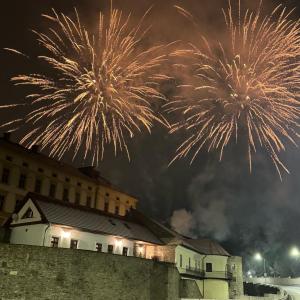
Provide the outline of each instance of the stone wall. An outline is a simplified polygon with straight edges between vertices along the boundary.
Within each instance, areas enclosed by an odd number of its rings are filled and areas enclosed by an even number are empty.
[[[180,276],[174,265],[131,257],[88,251],[57,248],[59,249],[31,246],[0,244],[0,300],[20,299],[29,300],[47,299],[66,300],[70,299],[129,300],[179,300]]]
[[[199,289],[197,284],[195,280],[183,279],[180,282],[180,296],[181,298],[194,299],[198,299],[202,298],[202,296]]]

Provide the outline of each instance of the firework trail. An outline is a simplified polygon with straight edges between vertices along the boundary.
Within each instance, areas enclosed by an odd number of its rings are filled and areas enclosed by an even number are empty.
[[[21,75],[11,78],[15,85],[23,85],[31,87],[35,92],[27,96],[30,106],[30,111],[24,121],[34,128],[20,141],[29,147],[35,144],[51,148],[51,155],[61,158],[68,149],[75,148],[74,157],[83,144],[85,155],[92,154],[93,162],[98,162],[103,156],[106,144],[113,144],[115,152],[125,150],[129,156],[126,139],[145,128],[150,132],[152,126],[155,121],[166,122],[161,116],[155,114],[152,108],[153,103],[165,97],[159,92],[158,81],[167,77],[158,74],[158,68],[165,60],[165,56],[162,51],[163,46],[154,46],[146,50],[142,50],[142,40],[148,31],[140,29],[144,18],[134,28],[130,24],[130,16],[123,16],[121,11],[112,8],[108,19],[100,12],[99,25],[96,33],[88,32],[82,24],[75,8],[76,17],[72,19],[63,14],[58,14],[53,9],[53,15],[42,15],[52,23],[48,34],[35,31],[38,41],[45,51],[46,55],[38,57],[44,64],[44,73],[39,74]],[[23,54],[16,50],[7,48],[8,51]]]
[[[175,67],[187,69],[192,65],[190,75],[183,79],[182,85],[178,86],[180,93],[174,100],[167,104],[167,112],[172,113],[181,113],[183,120],[175,123],[171,126],[171,134],[183,129],[188,135],[178,149],[174,160],[185,157],[192,152],[191,164],[203,147],[207,147],[208,151],[215,150],[219,151],[221,160],[226,146],[244,132],[247,137],[249,164],[251,172],[252,156],[259,146],[266,150],[275,165],[280,177],[282,169],[289,172],[279,157],[279,153],[285,149],[285,142],[289,141],[296,145],[296,140],[298,136],[300,109],[299,105],[300,87],[300,29],[299,22],[288,19],[293,11],[287,12],[285,8],[277,7],[269,16],[262,16],[261,6],[254,12],[248,11],[241,13],[240,1],[237,14],[229,2],[228,10],[223,10],[225,21],[227,27],[226,34],[227,43],[218,43],[217,47],[212,48],[205,38],[201,38],[201,46],[190,45],[189,49],[175,51],[173,54],[178,62]],[[181,13],[195,24],[193,16],[182,8],[176,7]]]

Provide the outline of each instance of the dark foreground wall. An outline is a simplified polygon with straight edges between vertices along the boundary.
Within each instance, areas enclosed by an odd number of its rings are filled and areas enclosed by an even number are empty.
[[[61,300],[76,299],[123,300],[179,300],[180,279],[177,269],[171,264],[162,263],[136,258],[88,251],[65,249],[58,249],[30,246],[0,244],[0,299],[22,299],[26,300],[49,299]]]

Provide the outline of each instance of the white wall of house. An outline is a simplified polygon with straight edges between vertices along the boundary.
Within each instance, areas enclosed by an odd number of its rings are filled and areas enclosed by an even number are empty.
[[[203,255],[199,254],[198,252],[194,251],[182,246],[177,246],[175,250],[175,262],[178,269],[180,273],[185,272],[185,271],[190,265],[190,268],[195,269],[202,269],[201,264],[202,259]]]
[[[116,236],[96,234],[77,230],[73,228],[69,228],[56,225],[39,224],[27,225],[21,225],[23,226],[12,227],[10,242],[13,244],[21,244],[51,247],[51,241],[52,237],[59,237],[59,242],[58,247],[66,248],[70,248],[70,241],[73,239],[78,241],[78,249],[96,251],[96,243],[102,243],[102,252],[108,252],[108,245],[112,245],[114,254],[123,254],[123,246],[128,249],[127,255],[133,257],[134,241],[124,238]]]
[[[47,228],[47,224],[36,224],[34,225],[25,225],[16,227],[12,227],[11,230],[10,243],[15,244],[34,245],[39,246],[43,246],[45,232]]]
[[[51,246],[51,239],[53,236],[59,238],[59,247],[66,248],[70,248],[70,243],[72,239],[78,240],[78,249],[96,251],[96,243],[102,243],[102,252],[107,252],[108,245],[113,245],[113,253],[118,254],[122,254],[124,246],[128,249],[128,256],[133,256],[134,241],[124,238],[116,236],[96,234],[88,232],[82,231],[77,230],[73,228],[68,228],[56,225],[52,225],[47,231],[46,238],[46,246]]]

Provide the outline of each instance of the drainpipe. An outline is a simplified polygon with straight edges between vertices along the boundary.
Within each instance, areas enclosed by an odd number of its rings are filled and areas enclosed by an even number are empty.
[[[46,233],[50,227],[51,224],[49,222],[48,225],[45,230],[44,233],[43,242],[42,246],[45,246],[45,241]]]
[[[204,285],[205,281],[205,277],[204,264],[204,259],[209,255],[204,255],[202,259],[202,269],[204,273],[203,282],[203,297],[205,300],[205,294],[204,296],[205,293],[205,289],[204,291],[205,286]]]

